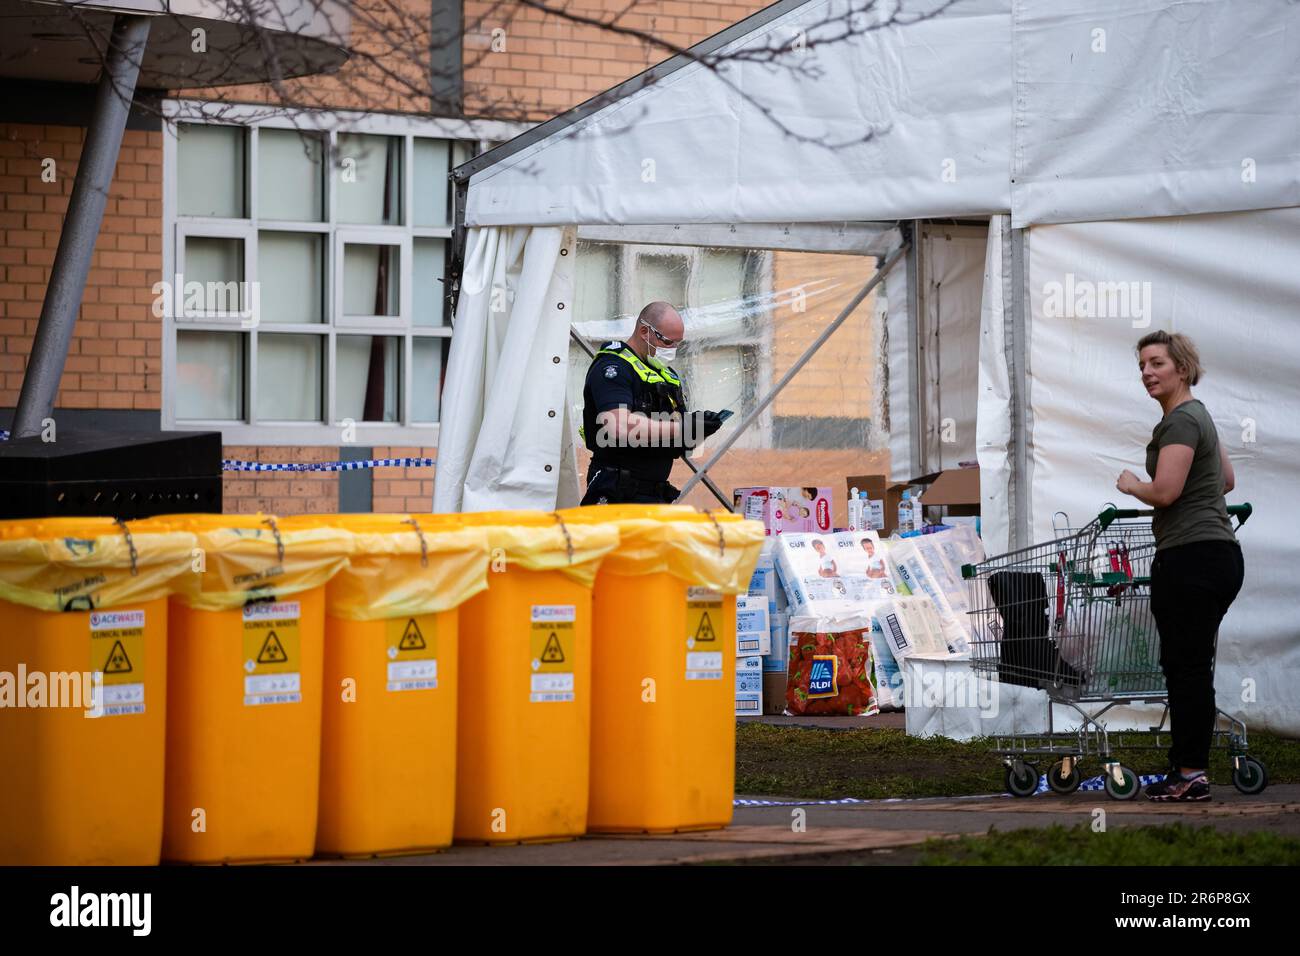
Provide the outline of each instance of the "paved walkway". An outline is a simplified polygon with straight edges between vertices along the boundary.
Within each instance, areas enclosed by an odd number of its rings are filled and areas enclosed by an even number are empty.
[[[913,861],[916,845],[928,839],[986,832],[991,825],[1001,830],[1092,822],[1096,808],[1105,811],[1107,828],[1181,821],[1235,832],[1263,830],[1300,837],[1300,785],[1277,785],[1254,797],[1243,796],[1230,786],[1214,787],[1214,800],[1207,804],[1167,806],[1141,799],[1129,802],[1113,801],[1101,793],[1046,794],[1020,800],[1006,796],[919,799],[844,805],[821,805],[737,808],[732,826],[722,831],[666,835],[594,836],[571,842],[524,846],[456,847],[439,854],[357,862],[376,864],[458,865],[661,865],[728,862],[816,863],[848,861],[883,864]],[[797,808],[802,814],[803,832],[793,829]],[[796,798],[753,798],[792,801]]]

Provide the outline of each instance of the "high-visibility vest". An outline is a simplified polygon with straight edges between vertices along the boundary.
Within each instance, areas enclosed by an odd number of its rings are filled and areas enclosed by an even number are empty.
[[[628,362],[641,380],[647,384],[666,383],[680,388],[682,383],[675,373],[667,366],[653,357],[648,359],[650,366],[642,361],[639,356],[627,347],[615,349],[607,347],[600,350],[597,355],[607,354],[617,356]]]
[[[606,354],[618,357],[629,364],[642,382],[648,385],[666,384],[682,391],[682,382],[672,369],[652,357],[648,359],[649,364],[643,362],[637,354],[625,346],[614,348],[618,343],[612,342],[607,346],[598,351],[597,356]],[[678,408],[678,401],[671,396],[667,396],[676,411],[684,411],[685,399],[683,394],[682,408]],[[579,437],[586,444],[585,426],[579,426]]]

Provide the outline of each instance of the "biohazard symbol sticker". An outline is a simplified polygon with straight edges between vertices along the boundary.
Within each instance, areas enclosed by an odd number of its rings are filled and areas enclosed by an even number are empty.
[[[89,704],[86,716],[113,716],[145,713],[145,612],[141,610],[92,611],[90,615],[90,670],[101,674],[102,685],[95,694],[96,701]]]
[[[533,605],[531,609],[529,643],[531,658],[529,662],[530,678],[529,703],[561,703],[574,701],[576,692],[574,668],[578,653],[576,626],[576,609],[574,605]]]
[[[718,629],[723,625],[723,599],[721,594],[702,587],[687,588],[686,618],[686,645],[688,649],[712,650],[718,648],[720,641]]]
[[[552,664],[565,662],[564,653],[556,632],[552,631],[549,636],[541,654],[539,659],[543,663]]]
[[[266,638],[256,659],[258,664],[280,664],[288,661],[288,655],[275,631],[270,631]]]
[[[427,645],[418,624],[414,618],[409,618],[398,645],[398,651],[424,650]]]
[[[387,674],[386,689],[390,692],[435,690],[438,686],[437,635],[437,618],[435,613],[415,616],[392,618],[387,621],[385,646]]]
[[[102,669],[105,675],[130,673],[133,669],[126,651],[121,641],[116,640]]]

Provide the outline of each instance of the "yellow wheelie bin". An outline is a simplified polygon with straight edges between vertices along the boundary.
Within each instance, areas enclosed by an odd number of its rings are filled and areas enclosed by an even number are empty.
[[[264,515],[179,515],[141,523],[194,533],[199,553],[198,589],[171,598],[166,783],[163,859],[199,863],[289,860],[311,857],[315,845],[319,768],[325,583],[346,564],[352,538],[347,532],[332,527],[281,529],[276,518]]]
[[[733,818],[735,752],[735,595],[747,591],[764,537],[763,525],[726,512],[702,513],[686,506],[608,505],[559,512],[571,526],[592,521],[616,525],[621,543],[602,561],[593,591],[592,714],[591,778],[588,829],[592,832],[667,832],[721,828]]]
[[[0,865],[157,865],[162,840],[167,672],[168,592],[189,584],[195,537],[185,532],[144,533],[108,517],[0,521],[0,769]]]
[[[281,528],[324,526],[344,528],[354,537],[349,565],[326,585],[324,673],[319,814],[316,853],[351,857],[395,854],[444,848],[452,843],[455,802],[458,671],[458,606],[486,588],[489,551],[484,528],[464,528],[456,515],[357,514],[284,519]]]
[[[455,840],[488,844],[554,841],[575,838],[586,831],[591,701],[591,588],[600,560],[617,545],[617,530],[611,525],[570,526],[552,513],[518,511],[460,515],[467,526],[486,528],[492,553],[487,588],[460,607],[460,670],[462,691],[459,702]]]

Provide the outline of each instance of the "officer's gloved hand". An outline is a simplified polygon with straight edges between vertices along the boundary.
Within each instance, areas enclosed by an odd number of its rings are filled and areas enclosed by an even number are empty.
[[[718,431],[722,424],[722,420],[717,412],[709,411],[696,411],[688,414],[683,421],[683,446],[687,449],[693,449]]]
[[[723,421],[718,412],[706,410],[700,413],[702,417],[703,425],[703,434],[706,439],[714,434],[721,428]]]

